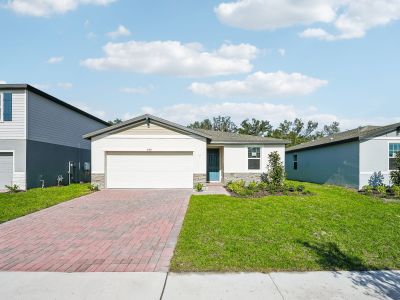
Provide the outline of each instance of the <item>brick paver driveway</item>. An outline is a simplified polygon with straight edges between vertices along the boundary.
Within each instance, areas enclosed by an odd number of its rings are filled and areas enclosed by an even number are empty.
[[[187,207],[191,191],[187,190],[105,190],[57,205],[41,211],[0,225],[0,271],[52,271],[65,272],[104,271],[109,272],[116,271],[120,272],[145,271],[167,271]]]

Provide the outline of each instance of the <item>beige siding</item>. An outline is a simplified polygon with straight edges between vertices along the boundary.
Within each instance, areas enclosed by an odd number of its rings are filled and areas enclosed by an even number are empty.
[[[12,121],[0,122],[0,139],[10,139],[14,140],[19,139],[25,139],[26,135],[25,124],[25,107],[26,97],[25,91],[15,91],[9,90],[11,91],[1,91],[4,92],[11,92],[13,96],[12,97]]]
[[[28,92],[28,139],[30,140],[72,147],[78,147],[86,149],[90,149],[90,142],[82,138],[83,135],[107,126],[76,112],[61,105],[46,99],[32,92]]]
[[[132,127],[120,132],[116,133],[116,135],[178,135],[181,133],[153,124],[143,124],[141,125]]]

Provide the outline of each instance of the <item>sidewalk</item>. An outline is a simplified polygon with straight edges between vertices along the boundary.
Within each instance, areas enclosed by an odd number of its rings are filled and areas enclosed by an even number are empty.
[[[190,299],[321,299],[400,299],[400,271],[376,271],[372,272],[319,272],[291,273],[287,272],[266,274],[260,273],[166,273],[55,273],[0,272],[0,299],[6,299],[110,299],[147,299],[152,300],[165,299],[169,300]]]

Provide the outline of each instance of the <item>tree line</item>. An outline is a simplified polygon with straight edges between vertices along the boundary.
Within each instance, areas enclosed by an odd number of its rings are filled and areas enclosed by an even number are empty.
[[[267,137],[290,140],[290,146],[295,145],[340,132],[339,123],[335,121],[328,125],[322,126],[322,129],[319,129],[319,123],[311,120],[305,122],[301,119],[297,118],[293,121],[285,120],[275,127],[268,120],[246,119],[241,122],[239,126],[235,124],[229,116],[218,116],[211,119],[206,119],[189,124],[188,127],[194,129],[202,129],[219,131]]]

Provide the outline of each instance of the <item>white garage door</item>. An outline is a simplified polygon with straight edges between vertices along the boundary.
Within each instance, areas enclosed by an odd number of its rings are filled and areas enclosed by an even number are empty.
[[[107,154],[107,170],[106,174],[107,188],[193,188],[193,154],[189,152],[111,152]]]
[[[0,190],[4,190],[5,189],[5,185],[11,185],[13,177],[13,153],[4,152],[0,152]]]

